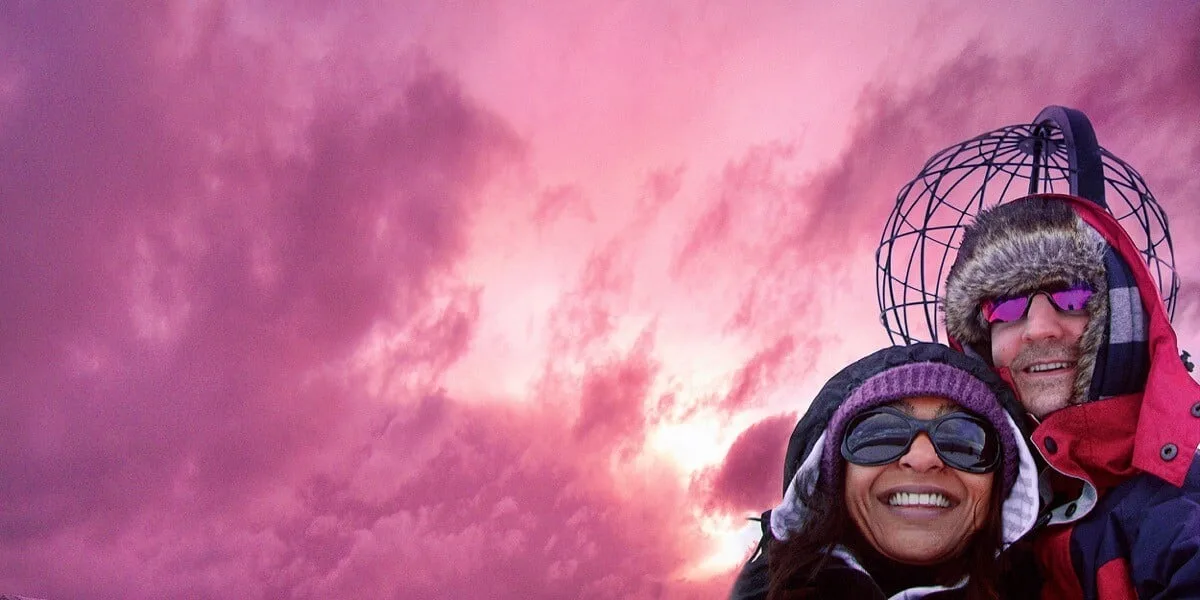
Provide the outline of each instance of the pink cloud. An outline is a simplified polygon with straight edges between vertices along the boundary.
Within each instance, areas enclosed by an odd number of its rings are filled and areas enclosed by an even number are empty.
[[[733,412],[753,403],[755,399],[759,398],[763,390],[773,386],[776,374],[781,364],[791,357],[795,348],[795,342],[791,336],[783,336],[772,345],[755,354],[737,374],[731,390],[722,401],[721,408]]]
[[[0,277],[5,283],[3,333],[0,419],[7,423],[0,462],[9,509],[0,516],[0,587],[50,596],[215,596],[278,585],[242,562],[263,553],[277,561],[305,545],[285,532],[299,516],[286,489],[309,478],[324,459],[351,451],[372,409],[363,389],[327,375],[380,325],[403,329],[441,284],[441,272],[461,255],[479,187],[520,148],[498,120],[465,100],[453,79],[418,61],[393,94],[373,100],[317,93],[305,115],[276,112],[289,100],[268,84],[296,74],[280,47],[258,47],[256,63],[239,62],[253,44],[233,33],[227,12],[199,25],[208,44],[177,65],[150,60],[160,50],[154,22],[68,11],[55,15],[13,10],[5,36],[24,53],[12,78],[19,83],[0,145],[14,160],[0,166],[7,206]],[[468,294],[417,331],[426,350],[409,347],[405,369],[441,369],[465,349],[478,309]],[[216,89],[220,103],[198,104],[171,98]],[[262,523],[244,507],[270,512],[276,502],[280,521]],[[212,575],[184,574],[202,566]]]
[[[783,465],[788,441],[799,417],[793,413],[774,416],[759,421],[741,433],[730,448],[722,464],[700,477],[701,487],[707,487],[710,494],[709,506],[721,508],[730,512],[760,512],[775,505],[781,496]]]
[[[794,125],[828,116],[812,114],[776,127],[769,111],[738,122],[776,137],[725,142],[709,124],[728,109],[753,114],[756,100],[815,85],[772,68],[749,69],[740,59],[782,54],[785,29],[751,29],[723,8],[698,21],[674,7],[635,29],[646,37],[677,25],[688,33],[673,51],[648,55],[620,33],[631,12],[596,25],[591,11],[568,7],[523,19],[520,11],[367,7],[352,15],[319,1],[286,15],[234,2],[149,3],[129,12],[17,2],[0,9],[0,244],[0,490],[0,592],[50,598],[281,597],[707,598],[725,595],[729,571],[695,572],[712,549],[700,520],[759,511],[777,499],[783,449],[802,401],[775,415],[747,417],[880,336],[851,292],[897,190],[931,151],[980,131],[1026,119],[1053,101],[1089,110],[1103,137],[1124,144],[1184,231],[1200,145],[1195,127],[1198,13],[1184,15],[1147,50],[1122,46],[1109,62],[1003,53],[981,43],[956,56],[929,56],[933,75],[903,82],[864,76],[835,84],[864,90],[826,164],[811,164]],[[691,473],[648,447],[660,429],[710,417],[719,422],[701,445],[732,444],[707,467]],[[452,394],[449,373],[467,357],[487,363],[519,363],[537,376],[519,396]],[[477,335],[504,307],[532,305],[534,291],[553,300],[511,330],[529,334],[502,357]],[[470,49],[503,50],[504,36],[489,37],[492,17],[555,46],[529,64],[494,62]],[[514,247],[542,260],[518,272],[514,297],[493,300],[499,275],[462,276],[463,264],[481,255],[521,256]],[[1193,276],[1200,249],[1179,235],[1176,263]],[[488,245],[473,237],[484,218],[501,233]],[[1185,287],[1181,310],[1195,315],[1195,286]],[[713,39],[735,41],[727,55],[706,50]],[[520,279],[554,268],[555,282]]]
[[[682,536],[670,524],[687,499],[671,481],[610,475],[609,445],[624,440],[626,431],[590,429],[584,438],[572,434],[571,416],[554,411],[527,413],[505,409],[465,409],[449,399],[429,398],[422,402],[420,419],[394,419],[370,452],[405,464],[412,476],[391,494],[376,501],[365,500],[358,484],[368,489],[394,468],[348,483],[331,481],[323,495],[329,499],[313,507],[315,522],[327,517],[333,538],[314,547],[344,547],[338,562],[297,587],[316,596],[385,594],[403,597],[451,597],[475,594],[484,581],[496,597],[554,598],[581,593],[586,597],[640,597],[653,589],[656,596],[667,582],[660,579],[681,566],[680,558],[688,555]],[[621,380],[621,366],[594,376]],[[434,446],[413,453],[413,444]],[[635,416],[641,407],[620,411]],[[584,420],[578,420],[573,430],[579,432]]]
[[[638,445],[644,435],[645,417],[645,403],[654,372],[654,365],[645,357],[644,342],[629,359],[617,362],[604,371],[589,374],[583,379],[580,399],[580,413],[574,428],[575,435],[581,440],[598,442],[594,448],[598,451],[605,451],[612,443],[629,443]]]

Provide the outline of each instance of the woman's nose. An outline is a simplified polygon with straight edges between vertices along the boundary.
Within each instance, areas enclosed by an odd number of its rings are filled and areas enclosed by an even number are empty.
[[[907,453],[900,458],[900,465],[921,472],[942,468],[944,464],[938,456],[928,435],[921,432],[913,441]]]

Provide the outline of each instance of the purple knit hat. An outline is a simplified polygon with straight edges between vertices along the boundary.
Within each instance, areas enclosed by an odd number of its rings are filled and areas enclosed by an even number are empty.
[[[1002,456],[1003,497],[1007,497],[1016,480],[1019,462],[1017,441],[1004,411],[994,393],[988,385],[967,372],[943,363],[924,362],[906,364],[883,371],[869,378],[850,394],[832,416],[827,428],[820,469],[820,478],[835,488],[840,482],[841,443],[848,422],[856,415],[866,410],[904,399],[925,396],[944,398],[955,402],[964,409],[988,420],[1000,436]]]

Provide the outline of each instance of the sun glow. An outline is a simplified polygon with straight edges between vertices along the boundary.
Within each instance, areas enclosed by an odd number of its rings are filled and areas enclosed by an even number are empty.
[[[751,520],[745,516],[713,515],[702,515],[698,517],[701,530],[710,542],[710,553],[700,561],[690,566],[682,576],[691,579],[700,579],[728,572],[750,557],[761,536],[761,524],[756,520]]]
[[[660,426],[651,433],[647,442],[650,449],[669,458],[688,476],[710,466],[719,464],[732,441],[731,436],[723,429],[719,420],[715,417],[693,419],[687,422]]]

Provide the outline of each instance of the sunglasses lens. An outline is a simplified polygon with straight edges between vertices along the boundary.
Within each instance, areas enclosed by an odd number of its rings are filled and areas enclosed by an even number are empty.
[[[1075,288],[1052,293],[1051,296],[1055,305],[1061,310],[1066,311],[1076,311],[1083,310],[1086,302],[1091,298],[1094,292],[1088,288]]]
[[[999,454],[999,444],[998,437],[991,428],[972,418],[963,416],[947,419],[938,424],[933,436],[934,443],[939,454],[949,465],[966,471],[977,472],[985,472],[996,465]]]
[[[893,412],[869,412],[851,422],[843,439],[842,454],[847,461],[864,466],[884,465],[900,459],[908,450],[917,431],[930,431],[933,444],[938,455],[947,466],[970,473],[984,473],[994,470],[999,463],[1000,451],[999,437],[988,423],[965,413],[958,412],[930,421],[902,416]],[[932,424],[933,430],[926,430],[927,424]]]
[[[1025,317],[1031,298],[1039,292],[1035,292],[1030,295],[996,299],[984,302],[981,308],[985,320],[989,323],[1017,321]],[[1073,288],[1048,293],[1052,303],[1061,311],[1082,311],[1085,307],[1085,303],[1094,295],[1094,291],[1087,284],[1077,284]]]
[[[986,319],[989,323],[1000,322],[1009,322],[1021,319],[1025,314],[1029,299],[1028,297],[1016,297],[1014,298],[1003,298],[988,302],[985,306],[985,315]]]
[[[887,413],[872,413],[852,423],[845,437],[845,458],[851,462],[862,465],[874,465],[886,463],[896,460],[903,454],[913,435],[908,422],[896,415]]]

